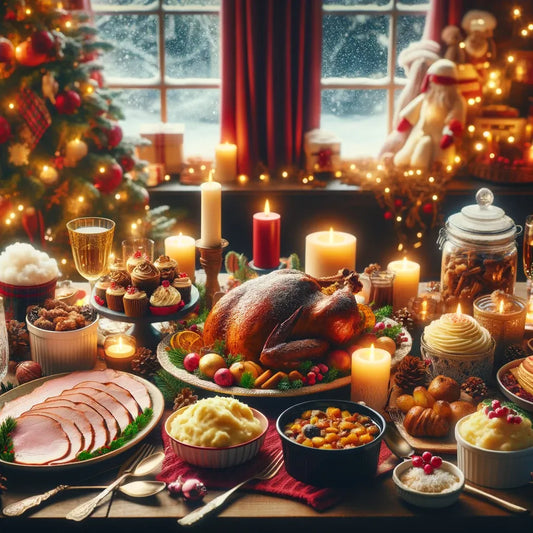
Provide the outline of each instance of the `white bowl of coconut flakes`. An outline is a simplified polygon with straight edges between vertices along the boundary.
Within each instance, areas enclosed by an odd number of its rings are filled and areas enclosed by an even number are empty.
[[[454,464],[443,460],[438,456],[433,456],[430,452],[425,452],[421,455],[415,456],[396,466],[393,472],[393,480],[396,486],[398,495],[407,502],[416,506],[428,508],[436,508],[447,507],[454,504],[458,499],[464,487],[465,480],[463,472]]]

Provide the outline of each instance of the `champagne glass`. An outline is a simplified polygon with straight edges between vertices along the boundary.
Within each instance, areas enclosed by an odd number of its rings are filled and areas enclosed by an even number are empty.
[[[533,214],[531,214],[526,217],[523,239],[523,266],[527,281],[527,292],[528,302],[532,295],[533,271]]]
[[[115,226],[115,222],[109,219],[98,217],[82,217],[69,221],[66,225],[68,230],[71,248],[76,268],[80,275],[89,281],[92,293],[96,280],[106,273],[108,268],[109,257],[111,253]]]

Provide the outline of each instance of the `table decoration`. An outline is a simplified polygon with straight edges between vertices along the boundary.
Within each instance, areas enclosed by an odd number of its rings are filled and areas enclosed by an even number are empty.
[[[395,273],[388,271],[379,270],[371,272],[368,277],[370,286],[367,302],[376,309],[393,304],[393,288]]]
[[[413,261],[408,261],[405,256],[402,260],[393,261],[388,264],[387,269],[395,274],[393,284],[393,308],[396,310],[407,306],[410,298],[417,296],[420,277],[420,265]]]
[[[356,257],[356,237],[348,233],[335,231],[331,227],[329,231],[321,231],[308,234],[305,241],[305,260],[304,265],[306,273],[317,278],[334,275],[342,269],[346,269],[355,271]]]
[[[280,262],[280,214],[270,211],[270,205],[268,200],[266,200],[263,212],[253,214],[253,267],[260,269],[272,269],[279,268]]]
[[[200,241],[203,247],[219,247],[221,240],[221,184],[213,180],[213,175],[211,172],[208,180],[200,185],[201,195],[201,236]]]
[[[237,174],[237,145],[226,142],[217,145],[215,151],[215,176],[220,182],[227,183],[235,181]]]
[[[196,262],[196,242],[194,238],[183,234],[181,232],[176,236],[170,236],[165,238],[164,245],[165,255],[166,255],[177,261],[179,272],[186,272],[193,284],[195,280]]]
[[[204,271],[206,276],[205,289],[206,305],[209,310],[215,302],[215,295],[220,292],[220,286],[218,278],[222,264],[222,257],[223,251],[229,244],[226,239],[221,239],[217,245],[210,246],[206,246],[203,240],[196,241],[196,246],[200,253],[200,264]]]
[[[134,336],[122,334],[113,335],[107,336],[104,342],[104,349],[106,364],[107,367],[119,370],[131,370],[131,363],[135,355],[137,346],[135,338]]]

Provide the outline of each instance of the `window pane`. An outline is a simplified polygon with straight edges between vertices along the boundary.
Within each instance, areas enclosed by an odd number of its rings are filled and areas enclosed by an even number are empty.
[[[391,2],[388,0],[323,0],[323,5],[332,6],[349,6],[353,7],[364,6],[382,6],[387,5]]]
[[[429,8],[429,4],[428,0],[403,0],[397,4],[400,6],[403,4],[403,5],[412,6],[418,6],[427,10]]]
[[[375,157],[384,140],[387,130],[387,91],[383,90],[322,90],[322,99],[321,129],[333,132],[341,139],[341,158],[352,158],[358,156]]]
[[[221,3],[221,0],[164,0],[164,5],[173,6],[193,7],[198,6],[212,6],[219,7]]]
[[[122,110],[125,116],[125,120],[123,122],[124,134],[130,136],[138,136],[141,125],[160,121],[160,115],[161,111],[160,104],[160,95],[159,90],[132,89],[130,90],[124,90],[116,91],[116,95],[113,100]]]
[[[157,27],[157,16],[113,15],[95,16],[95,23],[101,39],[107,41],[114,46],[113,50],[102,55],[102,60],[105,68],[104,73],[107,79],[114,78],[129,78],[140,79],[159,78]]]
[[[397,52],[398,54],[412,42],[419,41],[422,37],[425,22],[425,18],[420,16],[399,16],[397,24]],[[399,66],[397,60],[396,62],[395,75],[405,77],[405,70]]]
[[[196,78],[218,78],[220,74],[220,20],[218,15],[174,15],[165,17],[166,74],[172,77],[181,78],[185,77]]]
[[[168,121],[181,123],[185,124],[184,141],[184,153],[188,155],[198,155],[210,159],[214,158],[214,146],[220,142],[220,90],[216,89],[180,89],[167,91],[168,107]]]
[[[379,78],[387,75],[387,54],[389,39],[389,30],[388,17],[384,16],[361,15],[349,16],[325,15],[323,19],[322,70],[322,77],[336,77],[347,78],[360,77]]]
[[[137,8],[140,6],[150,6],[157,7],[157,0],[95,0],[91,0],[91,6],[93,10],[104,9],[115,6],[127,6],[133,8]]]

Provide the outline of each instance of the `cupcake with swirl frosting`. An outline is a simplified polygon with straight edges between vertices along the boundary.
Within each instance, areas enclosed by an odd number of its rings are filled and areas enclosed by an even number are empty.
[[[126,316],[135,317],[139,317],[144,316],[147,312],[149,301],[146,292],[138,289],[139,288],[129,285],[123,298],[124,312]]]
[[[109,274],[110,279],[119,285],[127,289],[128,286],[131,285],[131,277],[129,273],[125,270],[116,269],[118,270],[111,270]]]
[[[176,277],[172,283],[173,286],[180,292],[182,299],[185,303],[189,302],[191,298],[191,293],[192,283],[188,275],[184,272],[180,272]]]
[[[149,261],[145,260],[138,264],[131,273],[132,284],[140,290],[144,291],[150,296],[160,284],[160,271]]]
[[[154,291],[150,298],[150,311],[155,315],[168,315],[177,312],[184,304],[181,298],[180,292],[170,284],[168,280],[164,280],[160,286]]]
[[[176,270],[178,266],[177,261],[165,255],[160,255],[153,264],[157,267],[160,272],[161,276],[161,280],[167,280],[170,282],[172,282],[176,276]]]
[[[141,250],[137,250],[127,259],[126,263],[126,267],[127,271],[131,274],[136,266],[140,264],[145,261],[148,261],[148,258],[144,255],[143,254]]]
[[[107,306],[110,310],[120,312],[124,312],[123,297],[126,291],[124,287],[114,282],[111,282],[111,285],[107,288],[106,293],[106,300]]]

